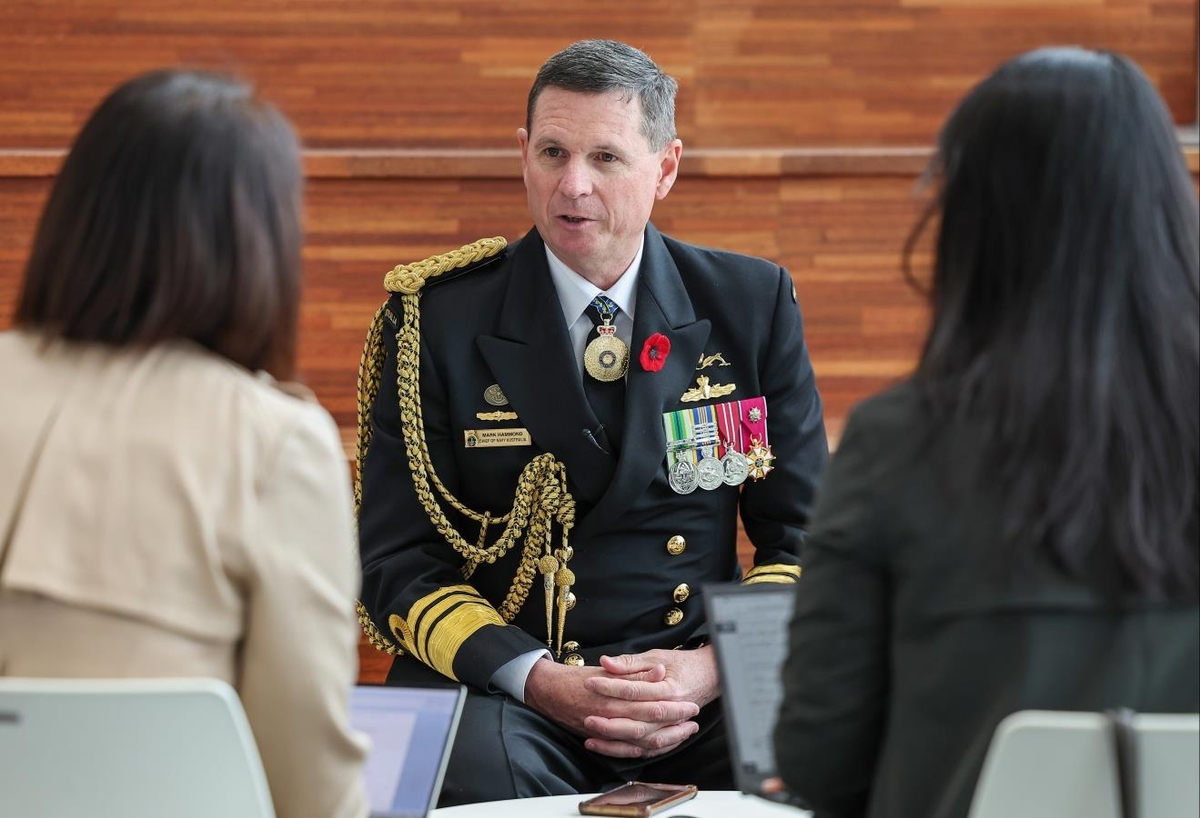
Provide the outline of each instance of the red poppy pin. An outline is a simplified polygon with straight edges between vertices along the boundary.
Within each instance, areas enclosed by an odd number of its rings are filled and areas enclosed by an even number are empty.
[[[671,344],[669,338],[660,333],[655,333],[646,339],[640,354],[640,362],[643,369],[649,372],[659,372],[664,366],[670,351]]]

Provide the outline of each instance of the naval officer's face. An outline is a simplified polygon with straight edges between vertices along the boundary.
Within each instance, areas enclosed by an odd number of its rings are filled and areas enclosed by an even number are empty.
[[[602,93],[577,93],[550,86],[541,92],[535,104],[529,132],[519,129],[523,172],[532,219],[552,252],[572,269],[606,290],[632,261],[656,200],[666,197],[676,177],[682,142],[676,139],[660,150],[653,150],[641,132],[642,112],[639,98],[617,91]]]

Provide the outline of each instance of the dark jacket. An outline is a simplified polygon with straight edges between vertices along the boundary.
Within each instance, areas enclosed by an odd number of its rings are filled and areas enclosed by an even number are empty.
[[[1004,516],[995,496],[971,476],[982,439],[967,423],[934,428],[910,383],[863,403],[851,417],[820,494],[805,551],[784,677],[785,692],[775,738],[779,770],[790,790],[813,805],[819,818],[857,816],[912,818],[960,818],[967,815],[976,780],[995,727],[1005,715],[1023,709],[1099,710],[1123,705],[1144,712],[1195,712],[1200,706],[1200,616],[1196,605],[1169,605],[1130,600],[1115,606],[1048,565],[1010,558],[999,545]]]
[[[535,230],[493,259],[443,283],[427,284],[421,299],[421,405],[431,459],[441,480],[468,508],[500,515],[510,510],[520,470],[537,454],[549,451],[566,466],[568,486],[577,503],[576,526],[570,533],[576,604],[567,616],[565,638],[588,665],[606,654],[682,646],[703,630],[700,584],[740,578],[736,550],[738,507],[758,566],[796,566],[817,478],[828,458],[822,414],[790,275],[772,262],[675,242],[648,225],[638,288],[620,458],[599,449],[583,432],[599,425],[586,399],[541,239]],[[387,325],[383,384],[371,411],[373,435],[364,466],[360,530],[364,604],[382,633],[415,645],[417,657],[446,674],[483,689],[496,669],[522,653],[547,645],[542,580],[539,575],[511,626],[495,615],[514,579],[521,543],[494,564],[483,564],[465,581],[460,571],[463,560],[431,525],[415,494],[398,419],[394,326]],[[706,404],[765,395],[776,469],[763,480],[680,496],[668,486],[662,414],[691,405],[679,400],[702,373],[737,390]],[[470,445],[471,429],[525,428],[532,445],[486,447]],[[645,371],[638,360],[643,343],[653,333],[664,333],[672,344],[663,370]],[[497,408],[485,402],[484,391],[498,383],[518,419],[483,422],[476,414]],[[479,527],[451,511],[450,518],[468,541],[478,537]],[[696,371],[702,355],[719,353],[729,365]],[[672,555],[666,545],[676,535],[687,541],[684,552]],[[682,620],[670,625],[667,615],[677,607]],[[676,601],[681,584],[689,586],[686,600]],[[393,318],[402,312],[398,299],[392,299]],[[489,543],[503,526],[492,526]]]

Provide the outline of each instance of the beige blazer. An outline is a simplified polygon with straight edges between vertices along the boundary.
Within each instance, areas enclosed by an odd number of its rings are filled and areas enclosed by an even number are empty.
[[[168,343],[146,350],[117,350],[97,345],[44,343],[26,332],[0,333],[0,658],[0,676],[113,677],[207,676],[223,679],[237,688],[255,734],[279,818],[353,818],[368,813],[361,780],[366,741],[348,727],[347,698],[357,673],[355,599],[359,582],[349,482],[335,424],[308,391],[256,376],[191,343]]]

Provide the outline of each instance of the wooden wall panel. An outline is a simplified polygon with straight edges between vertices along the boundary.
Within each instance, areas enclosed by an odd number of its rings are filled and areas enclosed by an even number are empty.
[[[543,59],[575,38],[614,36],[644,48],[681,81],[679,132],[692,147],[928,144],[949,109],[964,91],[1005,57],[1043,44],[1074,43],[1123,51],[1136,58],[1161,89],[1179,123],[1196,119],[1196,0],[623,0],[598,6],[534,0],[505,6],[486,0],[363,0],[353,3],[298,0],[7,0],[0,7],[0,148],[66,146],[91,107],[118,81],[149,68],[181,63],[234,70],[250,77],[295,120],[310,147],[512,147],[531,78]]]

